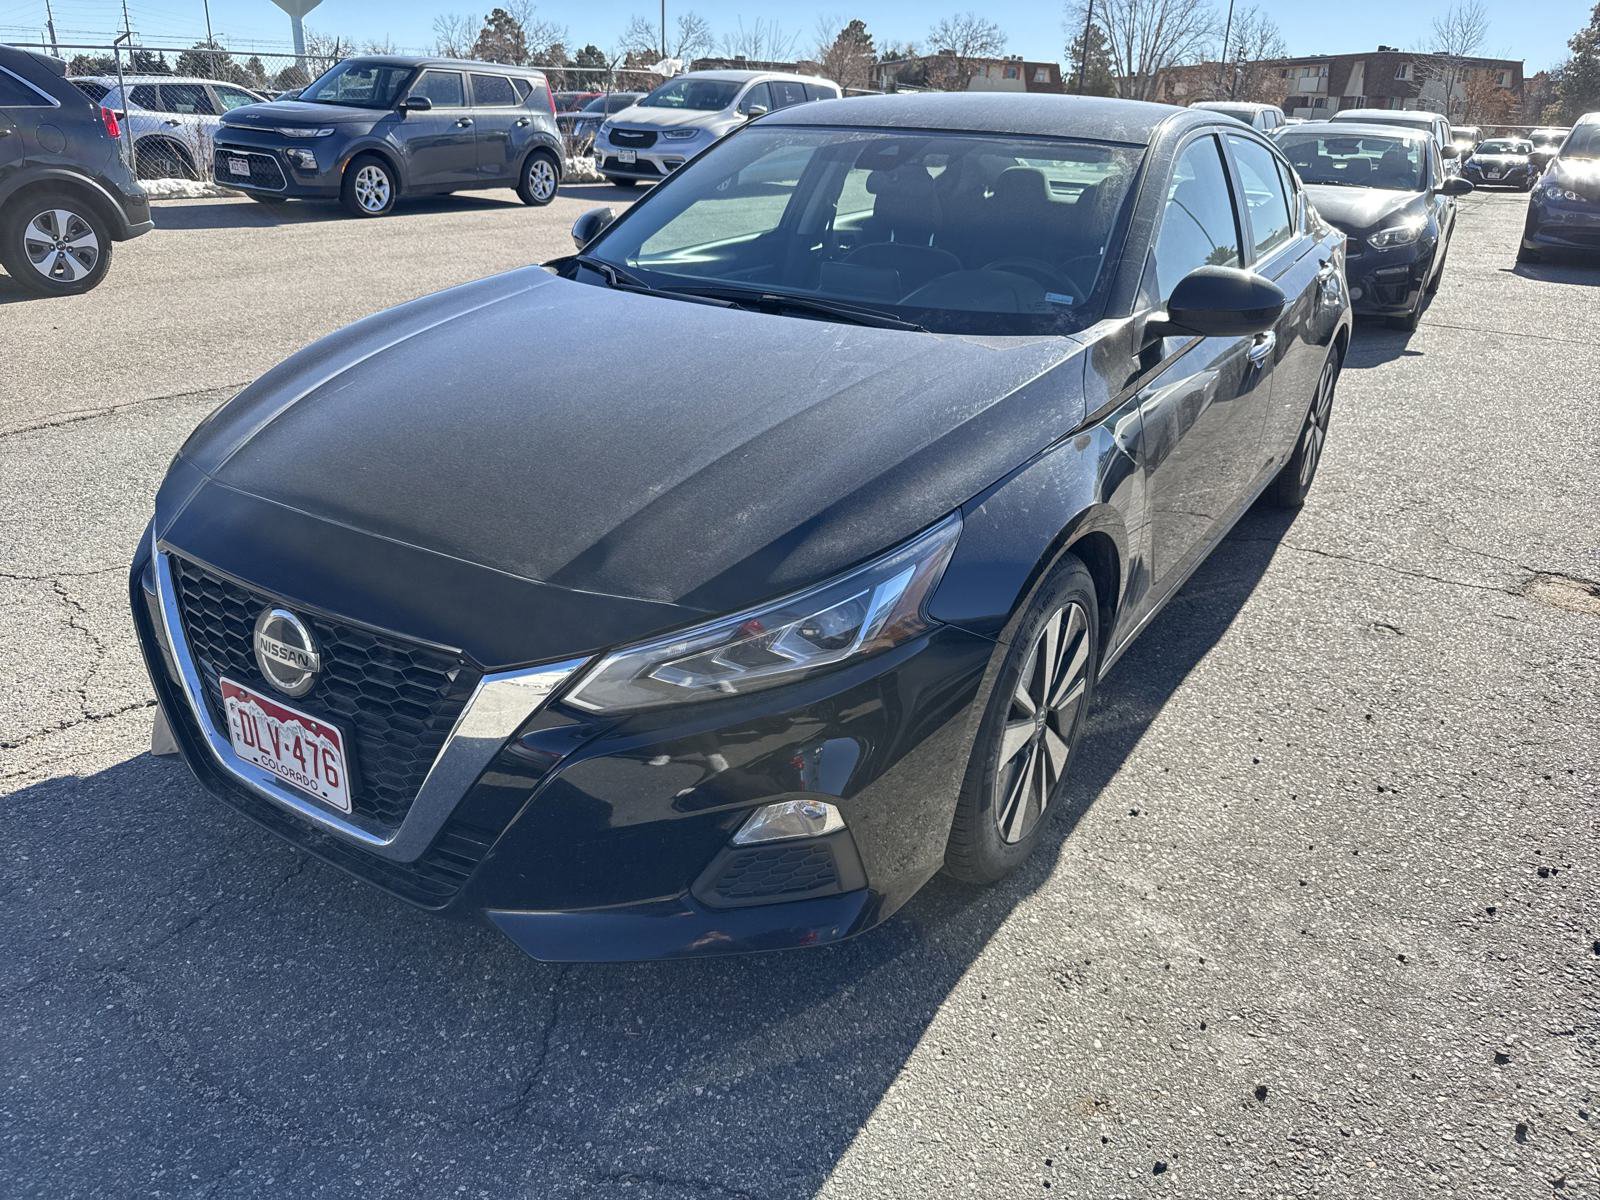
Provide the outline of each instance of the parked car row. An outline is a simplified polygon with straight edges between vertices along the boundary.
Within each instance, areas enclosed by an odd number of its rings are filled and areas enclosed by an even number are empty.
[[[139,179],[171,178],[198,179],[211,157],[213,136],[220,127],[223,114],[240,107],[266,102],[267,96],[233,84],[208,79],[167,76],[128,76],[119,81],[113,76],[72,76],[69,81],[94,103],[111,109],[125,128],[132,147],[136,174]]]

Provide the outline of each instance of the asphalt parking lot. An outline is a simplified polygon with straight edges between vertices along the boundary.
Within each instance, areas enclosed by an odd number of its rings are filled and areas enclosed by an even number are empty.
[[[278,216],[241,199],[163,204],[154,235],[119,247],[107,284],[82,298],[31,302],[0,278],[0,946],[0,1194],[8,1196],[661,1196],[1600,1196],[1600,587],[1600,408],[1600,265],[1515,265],[1524,196],[1478,194],[1466,199],[1443,287],[1415,335],[1361,326],[1342,382],[1321,477],[1298,518],[1252,513],[1109,676],[1055,835],[1022,873],[987,892],[937,880],[882,930],[826,951],[669,965],[552,967],[530,961],[493,933],[424,916],[306,856],[207,799],[179,762],[146,755],[152,711],[126,610],[124,571],[171,453],[201,416],[284,355],[352,319],[440,287],[567,251],[570,220],[593,203],[627,203],[612,189],[573,187],[545,211],[501,195],[433,201],[369,223],[310,208]],[[529,330],[528,365],[563,349],[560,330]]]

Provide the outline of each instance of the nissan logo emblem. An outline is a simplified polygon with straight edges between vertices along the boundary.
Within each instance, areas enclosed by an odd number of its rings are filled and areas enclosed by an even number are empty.
[[[310,691],[320,667],[320,656],[308,628],[296,615],[282,608],[263,609],[256,621],[253,638],[256,661],[265,679],[277,690],[290,697],[300,697]]]

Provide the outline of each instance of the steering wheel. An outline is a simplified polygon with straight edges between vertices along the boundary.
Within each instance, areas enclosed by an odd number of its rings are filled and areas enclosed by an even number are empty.
[[[1077,302],[1085,299],[1090,292],[1075,277],[1064,268],[1051,265],[1042,261],[1021,257],[1008,257],[995,260],[985,265],[984,270],[1004,271],[1024,276],[1038,283],[1050,292],[1068,291]],[[1082,261],[1074,258],[1073,262]]]

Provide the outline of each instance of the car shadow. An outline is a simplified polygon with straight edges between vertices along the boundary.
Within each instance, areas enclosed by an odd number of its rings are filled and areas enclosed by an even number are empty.
[[[26,290],[19,285],[4,272],[0,272],[0,305],[25,302],[29,301],[51,299]]]
[[[1371,369],[1401,358],[1422,356],[1424,352],[1410,346],[1413,333],[1389,327],[1382,317],[1358,318],[1344,364],[1345,369]]]
[[[336,200],[293,200],[277,204],[266,204],[241,196],[194,202],[161,202],[153,206],[152,213],[157,229],[192,230],[281,226],[331,221],[353,221],[364,220],[346,213]],[[401,198],[389,214],[377,219],[386,222],[419,216],[449,212],[485,211],[524,207],[514,193],[507,191],[504,195],[463,194]]]
[[[646,193],[651,185],[642,184],[634,188],[628,189],[604,182],[562,184],[558,191],[559,196],[573,199],[590,201],[596,204],[619,202],[626,204],[634,201]]]
[[[1576,257],[1563,260],[1547,259],[1538,263],[1520,262],[1511,267],[1500,268],[1500,272],[1536,281],[1587,286],[1600,286],[1600,256],[1585,259]]]
[[[248,1096],[250,1111],[272,1114],[275,1143],[343,1125],[354,1111],[381,1115],[360,1125],[361,1144],[390,1163],[477,1160],[473,1183],[492,1193],[541,1192],[538,1180],[586,1181],[593,1186],[692,1178],[704,1192],[816,1194],[925,1038],[942,1004],[1013,911],[1053,875],[1075,826],[1143,741],[1152,722],[1236,618],[1271,562],[1291,516],[1252,510],[1108,675],[1045,844],[1018,873],[989,889],[936,878],[889,923],[847,944],[776,955],[652,964],[555,966],[528,960],[490,931],[423,915],[310,859],[207,798],[178,761],[140,756],[91,776],[55,778],[15,793],[5,807],[30,823],[23,887],[50,900],[2,935],[37,1007],[48,999],[49,1018],[28,1025],[26,1054],[88,1065],[36,1079],[28,1103],[62,1115],[79,1110],[73,1080],[104,1080],[124,1128],[125,1172],[172,1162],[192,1134],[183,1114],[193,1095]],[[39,1163],[63,1194],[96,1191],[94,1156]],[[209,1132],[220,1162],[235,1162],[261,1133],[247,1120]],[[70,826],[75,819],[96,830],[125,819],[138,851],[109,854]],[[1058,931],[1063,972],[1077,971],[1073,929]],[[34,1046],[46,1027],[60,1044]],[[70,928],[70,953],[56,941]]]

